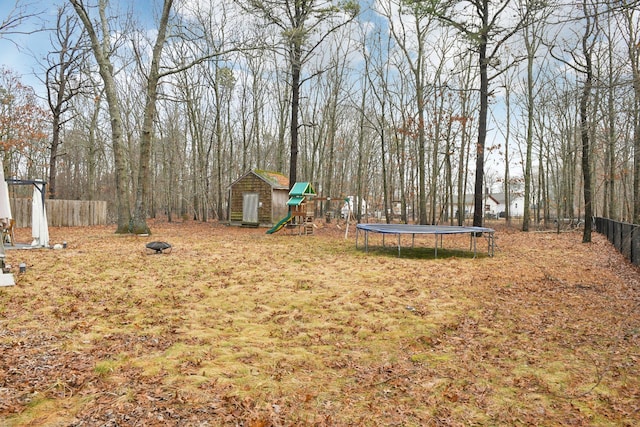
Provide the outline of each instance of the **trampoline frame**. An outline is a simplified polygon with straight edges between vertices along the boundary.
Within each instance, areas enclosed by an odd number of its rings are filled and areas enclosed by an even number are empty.
[[[438,237],[440,237],[440,244],[442,247],[442,237],[447,234],[470,234],[470,250],[473,250],[475,259],[477,256],[477,239],[478,235],[482,235],[486,237],[488,242],[487,252],[488,256],[493,257],[495,249],[494,234],[496,230],[486,227],[464,226],[430,225],[396,224],[362,223],[356,225],[356,249],[358,249],[359,232],[364,232],[364,246],[365,252],[368,252],[368,243],[369,232],[382,234],[383,238],[383,247],[385,246],[384,241],[385,234],[397,235],[398,258],[401,253],[401,235],[412,235],[412,248],[414,244],[416,234],[433,234],[435,237],[435,242],[434,257],[437,258],[438,244]]]

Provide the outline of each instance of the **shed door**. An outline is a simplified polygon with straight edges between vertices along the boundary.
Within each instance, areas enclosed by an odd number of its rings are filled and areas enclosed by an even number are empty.
[[[243,223],[258,223],[258,209],[259,197],[258,193],[243,193]]]

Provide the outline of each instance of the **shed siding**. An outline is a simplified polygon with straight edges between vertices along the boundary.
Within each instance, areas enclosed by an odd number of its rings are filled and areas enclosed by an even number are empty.
[[[243,199],[245,194],[252,193],[258,195],[258,225],[265,226],[271,226],[287,215],[288,211],[287,203],[289,190],[288,185],[284,185],[281,181],[286,181],[286,176],[272,172],[265,177],[265,171],[251,171],[236,180],[229,188],[229,220],[231,225],[239,225],[243,224]]]
[[[286,216],[288,212],[287,202],[289,198],[288,191],[284,190],[274,189],[272,199],[273,203],[272,207],[273,211],[273,223],[275,223]]]
[[[230,216],[231,221],[242,221],[243,215],[243,195],[246,193],[254,193],[258,194],[258,202],[263,204],[258,209],[258,220],[260,223],[271,222],[270,213],[271,215],[271,187],[266,183],[253,174],[249,174],[234,184],[231,191]]]

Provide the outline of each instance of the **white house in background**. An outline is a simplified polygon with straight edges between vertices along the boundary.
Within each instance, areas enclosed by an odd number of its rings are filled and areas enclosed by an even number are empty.
[[[491,195],[484,195],[483,203],[484,209],[484,216],[488,215],[497,217],[498,213],[499,201]],[[466,194],[464,201],[464,218],[469,218],[473,217],[475,204],[474,194]],[[454,199],[453,206],[454,217],[457,217],[458,208],[457,205],[457,196],[454,195]]]
[[[503,216],[505,211],[505,200],[504,193],[492,193],[483,195],[484,216],[494,217],[497,218]],[[524,198],[520,195],[515,194],[511,195],[510,206],[510,217],[519,217],[523,216],[524,210]],[[474,212],[474,194],[466,194],[464,203],[465,209],[465,218],[469,218],[473,216]],[[454,195],[454,216],[457,211],[456,198]]]
[[[510,194],[509,207],[509,213],[511,217],[522,217],[524,214],[524,198],[522,194],[516,193]],[[505,193],[494,193],[490,195],[494,200],[498,201],[498,205],[496,209],[499,216],[506,211],[506,203]]]

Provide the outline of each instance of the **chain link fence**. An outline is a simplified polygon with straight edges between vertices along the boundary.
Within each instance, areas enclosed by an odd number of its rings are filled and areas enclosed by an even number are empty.
[[[635,265],[640,267],[640,225],[636,225],[612,220],[607,218],[597,217],[595,219],[596,231],[601,234],[605,235],[614,246],[621,253]]]

